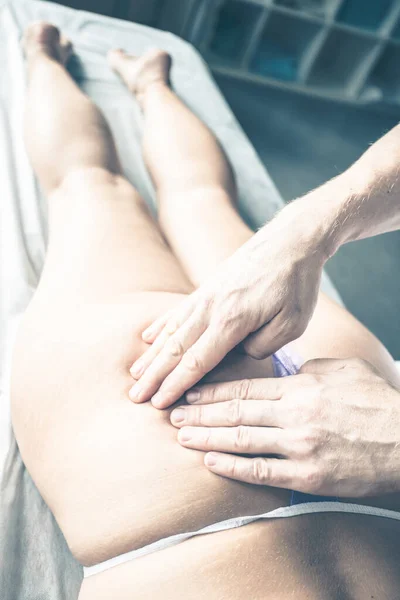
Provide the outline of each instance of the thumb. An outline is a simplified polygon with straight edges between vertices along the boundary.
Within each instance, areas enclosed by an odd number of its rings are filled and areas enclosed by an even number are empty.
[[[320,358],[310,360],[303,364],[303,365],[300,369],[299,373],[304,374],[324,374],[338,371],[344,369],[348,365],[348,361],[341,359],[330,359]]]

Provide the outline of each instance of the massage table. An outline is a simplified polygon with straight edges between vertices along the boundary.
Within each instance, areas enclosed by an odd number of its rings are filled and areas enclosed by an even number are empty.
[[[106,64],[105,58],[108,48],[121,47],[133,54],[140,54],[150,47],[160,46],[173,55],[172,84],[183,100],[213,130],[227,153],[236,174],[239,192],[239,209],[246,221],[254,228],[261,226],[284,205],[274,184],[217,88],[203,60],[189,44],[171,34],[135,24],[35,0],[13,0],[8,4],[0,1],[0,331],[1,337],[0,360],[0,600],[76,600],[82,578],[82,567],[74,560],[55,521],[23,465],[11,428],[9,391],[10,367],[14,336],[21,316],[37,286],[44,261],[47,236],[47,228],[45,203],[28,161],[23,144],[23,107],[25,83],[24,59],[19,44],[22,31],[29,22],[44,19],[58,25],[73,41],[77,56],[72,59],[69,68],[81,87],[103,110],[113,130],[126,175],[135,185],[151,209],[155,211],[155,196],[152,184],[143,162],[140,146],[141,114],[135,101]],[[330,295],[340,301],[339,296],[325,274],[321,286]]]

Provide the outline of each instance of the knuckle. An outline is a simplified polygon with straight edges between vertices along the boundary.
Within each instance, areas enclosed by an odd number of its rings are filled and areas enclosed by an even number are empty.
[[[252,383],[250,379],[244,379],[239,382],[237,391],[238,393],[238,398],[243,399],[249,399],[252,387]]]
[[[235,329],[238,323],[239,317],[234,309],[223,309],[221,306],[217,312],[213,316],[212,321],[214,326],[221,330],[230,330]]]
[[[179,358],[179,357],[183,356],[184,352],[184,350],[183,346],[181,342],[178,338],[170,338],[170,339],[166,344],[165,348],[166,350],[171,356]]]
[[[178,327],[178,323],[177,319],[170,316],[169,317],[165,324],[164,329],[167,334],[171,335],[177,331]]]
[[[206,385],[203,387],[195,388],[199,390],[201,400],[204,402],[208,402],[213,403],[217,398],[217,391],[214,387],[213,385]]]
[[[205,429],[203,433],[203,443],[205,450],[210,450],[212,446],[212,435],[210,430],[209,429]]]
[[[300,419],[302,423],[308,427],[307,433],[317,421],[319,416],[319,409],[317,405],[313,402],[307,402],[302,406],[301,411],[301,415]]]
[[[212,384],[209,386],[205,385],[204,389],[200,388],[201,392],[201,399],[204,401],[210,402],[211,403],[218,400],[220,393],[218,386],[214,387]]]
[[[321,406],[318,400],[318,392],[313,392],[310,396],[310,393],[303,397],[289,397],[291,422],[302,427],[307,426],[311,426],[318,422],[321,412]]]
[[[235,430],[234,439],[233,443],[235,450],[245,451],[249,449],[249,428],[242,425],[238,425]]]
[[[191,417],[193,424],[200,425],[203,423],[204,419],[204,410],[202,406],[193,406],[191,410],[191,414],[189,413]]]
[[[198,299],[197,304],[197,308],[202,312],[209,312],[209,311],[212,307],[213,303],[213,299],[211,295],[203,295]]]
[[[315,420],[316,419],[318,410],[312,397],[312,399],[307,399],[309,400],[303,404],[302,409],[302,420],[303,422],[308,424],[312,424]]]
[[[231,426],[236,426],[241,424],[242,418],[242,412],[241,403],[239,399],[235,399],[227,402],[227,417],[228,421]]]
[[[284,411],[289,419],[290,423],[293,425],[299,424],[302,413],[302,404],[296,396],[292,392],[288,392],[285,396],[284,400],[282,400],[282,406],[285,410]]]
[[[298,458],[308,458],[315,455],[319,447],[320,443],[320,439],[319,432],[315,428],[309,427],[299,431],[294,437],[293,444],[293,450]]]
[[[252,479],[257,483],[261,483],[269,481],[270,477],[270,470],[267,463],[264,459],[259,457],[252,460]]]
[[[238,477],[240,473],[240,471],[236,457],[233,456],[230,462],[229,461],[228,472],[228,476],[234,478]]]
[[[190,349],[184,353],[182,360],[183,364],[188,371],[200,374],[205,374],[205,369],[203,364],[200,358]]]
[[[311,465],[303,476],[303,487],[305,492],[312,493],[317,493],[322,491],[326,480],[326,476],[322,471],[317,465]]]
[[[303,419],[304,413],[304,400],[291,395],[287,395],[289,396],[285,399],[289,403],[290,409],[291,422],[301,424]]]

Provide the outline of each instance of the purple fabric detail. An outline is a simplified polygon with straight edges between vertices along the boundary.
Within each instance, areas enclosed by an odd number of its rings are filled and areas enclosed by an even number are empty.
[[[274,374],[277,377],[283,377],[287,376],[294,375],[298,372],[303,363],[301,358],[290,346],[286,346],[272,355],[272,360],[273,364]]]

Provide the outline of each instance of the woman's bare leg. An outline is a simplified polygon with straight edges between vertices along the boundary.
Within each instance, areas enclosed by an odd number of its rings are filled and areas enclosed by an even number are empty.
[[[39,291],[44,288],[47,295],[52,291],[58,295],[61,288],[66,295],[75,295],[80,298],[101,299],[138,290],[158,290],[176,292],[189,292],[191,285],[170,251],[137,192],[121,174],[119,161],[110,130],[100,111],[77,87],[63,66],[71,50],[66,40],[60,40],[58,30],[49,24],[35,24],[26,31],[24,42],[29,74],[26,109],[26,143],[32,164],[48,199],[50,234],[49,249]]]
[[[250,229],[238,218],[233,206],[236,201],[236,188],[232,170],[217,140],[210,130],[192,113],[169,87],[170,58],[165,52],[154,50],[137,59],[117,50],[110,53],[109,58],[110,63],[138,99],[144,115],[143,151],[146,163],[156,187],[158,196],[160,225],[170,245],[192,282],[197,285],[213,270],[222,259],[227,257],[250,236]],[[219,237],[218,247],[207,241]]]

